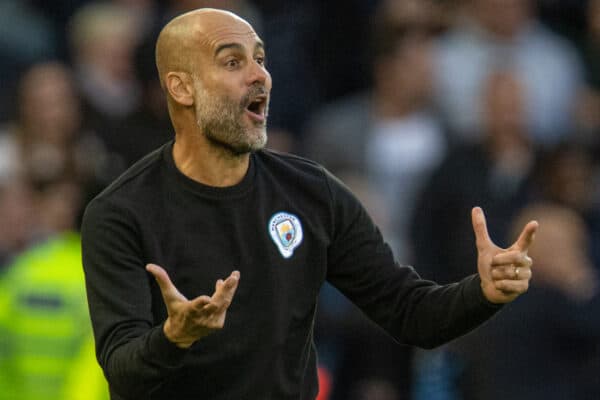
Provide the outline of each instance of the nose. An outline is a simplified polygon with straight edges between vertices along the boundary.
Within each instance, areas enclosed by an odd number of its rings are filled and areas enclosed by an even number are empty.
[[[267,87],[269,90],[271,86],[271,78],[270,74],[264,66],[255,61],[250,63],[250,70],[248,78],[248,84],[251,85],[258,83]]]

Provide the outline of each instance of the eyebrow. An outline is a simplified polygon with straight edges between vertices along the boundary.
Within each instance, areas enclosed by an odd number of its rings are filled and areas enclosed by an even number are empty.
[[[240,43],[234,42],[230,43],[225,43],[218,46],[215,51],[215,57],[218,56],[221,51],[228,49],[243,50],[243,46]],[[255,51],[259,49],[264,50],[264,44],[262,40],[258,39],[255,45],[254,49]]]

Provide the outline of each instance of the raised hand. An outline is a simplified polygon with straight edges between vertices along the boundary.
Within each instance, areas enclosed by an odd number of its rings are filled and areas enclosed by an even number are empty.
[[[224,280],[220,279],[216,282],[214,293],[211,297],[204,295],[189,300],[178,291],[163,268],[154,264],[148,264],[145,269],[154,276],[159,286],[167,309],[168,317],[164,325],[164,332],[166,337],[180,348],[188,348],[196,341],[216,330],[223,329],[227,310],[231,303],[239,283],[240,275],[239,271],[233,271],[229,277]]]
[[[478,254],[478,270],[481,280],[481,284],[484,295],[491,303],[508,303],[527,291],[532,274],[531,268],[532,261],[528,254],[528,250],[534,239],[535,234],[538,228],[538,224],[535,220],[527,223],[516,242],[507,249],[503,249],[495,245],[490,238],[488,233],[485,216],[481,208],[475,207],[472,211],[472,222],[475,235]]]

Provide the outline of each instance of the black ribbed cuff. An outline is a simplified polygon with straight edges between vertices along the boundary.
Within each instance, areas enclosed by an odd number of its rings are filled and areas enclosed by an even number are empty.
[[[176,367],[182,364],[183,360],[189,349],[183,349],[178,347],[168,339],[164,333],[164,323],[152,329],[148,338],[149,354],[152,354],[156,361],[161,365],[168,367]]]
[[[487,310],[492,311],[492,314],[496,312],[502,308],[505,304],[499,304],[490,302],[485,296],[482,290],[481,285],[481,280],[479,274],[475,274],[471,276],[464,279],[465,283],[463,294],[465,300],[465,304],[471,304],[483,310]]]

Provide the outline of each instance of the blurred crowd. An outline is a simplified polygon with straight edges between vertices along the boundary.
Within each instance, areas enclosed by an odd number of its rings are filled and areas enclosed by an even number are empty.
[[[160,29],[171,17],[200,6],[230,9],[249,21],[267,44],[267,66],[273,78],[267,146],[315,159],[341,178],[365,204],[401,263],[410,264],[425,278],[448,284],[476,272],[476,253],[469,212],[477,204],[485,209],[491,236],[501,247],[510,244],[525,220],[538,219],[541,229],[531,252],[535,262],[531,291],[475,332],[433,351],[423,351],[396,344],[329,285],[323,288],[315,329],[323,381],[322,400],[395,400],[596,399],[600,390],[600,103],[600,0],[104,0],[0,0],[0,399],[107,399],[105,384],[95,362],[80,261],[78,227],[85,204],[130,165],[174,136],[154,65],[154,42]]]

